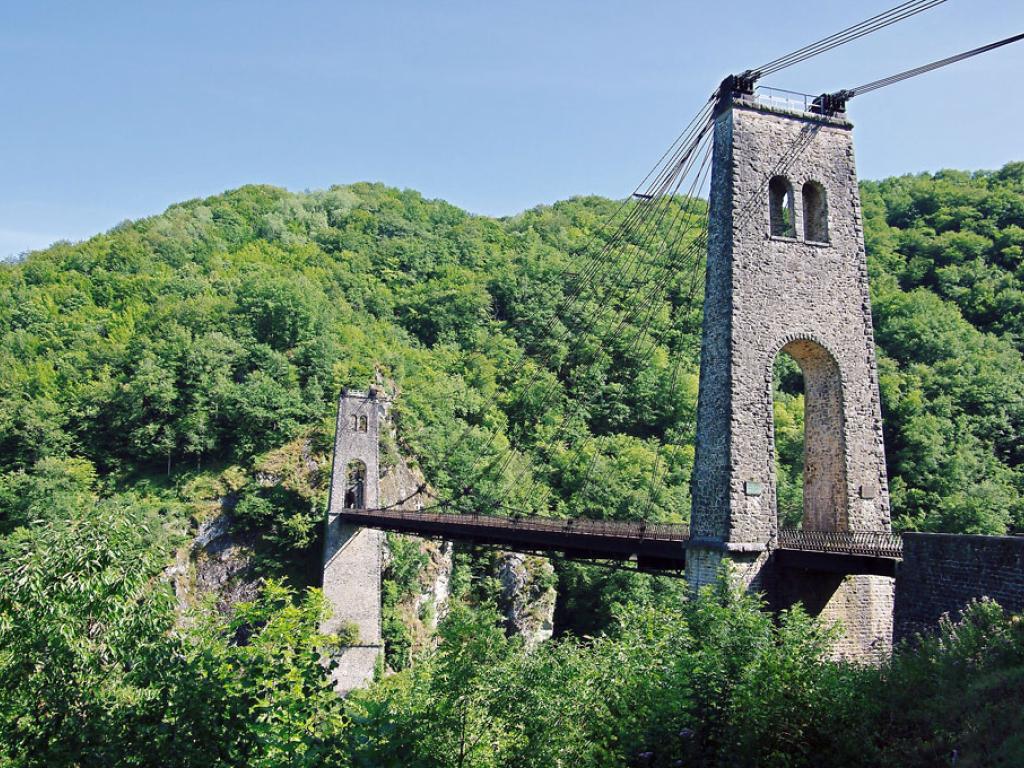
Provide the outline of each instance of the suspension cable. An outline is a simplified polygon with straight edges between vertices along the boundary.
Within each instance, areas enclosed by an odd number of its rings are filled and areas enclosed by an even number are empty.
[[[847,91],[850,95],[847,98],[876,90],[881,88],[967,59],[1019,41],[1024,40],[1024,32],[989,44],[908,70],[858,86]]]
[[[614,258],[617,248],[623,244],[628,235],[647,232],[664,214],[664,204],[672,181],[681,175],[685,176],[697,148],[711,128],[712,100],[709,100],[639,184],[631,196],[626,198],[603,226],[599,226],[589,239],[584,251],[590,250],[589,246],[597,242],[601,233],[608,233],[609,238],[588,257],[588,262],[573,278],[562,298],[542,332],[557,331],[556,325],[563,314],[583,298],[588,288],[596,292],[598,300],[597,311],[604,312],[600,294],[613,272],[620,276],[628,268],[630,257],[624,264]],[[506,376],[514,377],[526,367],[531,357],[525,347]],[[529,379],[512,405],[525,398],[544,372],[539,367]],[[473,427],[468,424],[460,435],[446,448],[442,462],[468,437]],[[573,352],[584,342],[587,335],[585,331],[574,339],[569,352]],[[609,225],[632,202],[631,208],[613,230]],[[570,331],[564,326],[561,333],[555,333],[554,341],[567,341],[562,335]],[[594,317],[581,324],[584,329],[594,327]]]
[[[836,33],[769,62],[754,70],[762,76],[766,76],[838,47],[925,11],[945,2],[947,0],[909,0],[890,9],[844,29]]]
[[[637,261],[664,219],[666,211],[662,206],[678,189],[679,184],[693,169],[693,161],[711,128],[714,94],[638,186],[632,197],[637,198],[637,203],[583,267],[574,277],[556,310],[548,322],[548,332],[558,322],[561,312],[583,298],[588,288],[596,290],[598,302],[595,310],[567,351],[570,359],[580,348],[590,329],[596,329],[609,304],[604,282],[616,272],[621,277],[629,276],[629,263],[633,260],[635,270],[641,267]],[[947,0],[907,0],[892,8],[764,64],[756,70],[744,73],[751,85],[759,77],[776,72],[941,4]],[[639,229],[642,242],[633,257],[626,255],[625,264],[609,258],[619,246],[626,245],[626,235],[636,235]],[[516,401],[527,399],[543,372],[541,366],[525,382]],[[445,459],[468,437],[473,427],[467,424],[461,435],[446,447]],[[515,375],[527,366],[530,355],[525,348],[511,371]],[[492,460],[482,473],[489,474],[495,465],[503,468],[511,461],[511,456]],[[656,291],[651,294],[640,293],[638,305],[642,308],[657,297]],[[646,316],[641,324],[639,342],[646,333],[649,320]],[[630,319],[637,313],[635,306],[625,314]],[[492,446],[497,436],[492,434],[488,447]],[[612,219],[625,209],[621,204]],[[591,238],[592,244],[600,231],[600,227]],[[543,396],[545,406],[552,393]],[[471,493],[472,484],[462,492]],[[641,277],[638,270],[632,277]],[[662,281],[655,279],[655,287]]]
[[[870,92],[941,68],[1002,47],[1024,40],[1024,32],[1010,37],[892,75],[851,88],[824,94],[816,98],[812,109],[823,114],[830,115],[845,111],[847,101],[855,96]]]
[[[580,351],[586,341],[590,340],[606,315],[612,308],[612,293],[617,283],[624,281],[630,285],[627,298],[642,296],[641,290],[649,284],[648,271],[644,273],[641,260],[666,217],[673,208],[672,200],[682,181],[691,174],[699,158],[707,158],[711,130],[710,105],[701,110],[700,120],[695,120],[689,139],[676,155],[664,165],[656,180],[647,188],[651,194],[641,194],[635,210],[645,211],[642,217],[619,229],[602,251],[605,255],[603,276],[611,281],[606,284],[603,279],[595,284],[593,288],[604,289],[595,296],[599,304],[577,323],[582,330],[576,334],[567,352],[569,359]],[[534,392],[534,388],[542,378],[543,370],[538,368],[524,385],[513,404],[523,401]],[[627,234],[639,240],[624,261],[618,261],[613,258],[619,244],[625,244]],[[497,457],[484,468],[482,475],[490,475],[495,465],[508,464],[512,456]],[[553,385],[542,398],[542,407],[546,406],[555,393]],[[495,434],[487,444],[493,445]]]
[[[627,330],[627,326],[634,321],[640,321],[630,340],[626,345],[626,351],[635,350],[645,335],[650,321],[650,308],[665,286],[667,279],[681,266],[670,258],[668,262],[650,268],[644,273],[627,280],[631,285],[630,300],[611,333],[609,338],[620,338]],[[699,170],[691,187],[683,198],[683,204],[676,212],[676,217],[660,246],[653,244],[650,236],[643,241],[637,251],[643,252],[654,246],[656,255],[670,253],[692,228],[692,207],[696,198],[696,194],[709,170],[710,150],[710,137],[707,137],[700,155]],[[554,433],[544,444],[555,441],[584,405],[578,400],[562,417]],[[561,388],[558,384],[552,384],[541,398],[541,408],[546,407]],[[514,457],[510,449],[508,454],[497,466],[499,476],[511,463]],[[670,202],[678,193],[685,174],[678,178],[671,192],[663,197]],[[599,360],[596,352],[582,372],[587,375],[598,365]],[[522,478],[525,468],[513,479],[510,489],[516,486]],[[493,474],[493,467],[489,467],[486,473]]]
[[[906,19],[944,3],[947,0],[906,0],[892,8],[826,37],[802,47],[753,69],[748,69],[741,73],[727,77],[718,88],[715,95],[736,90],[752,94],[754,85],[760,78],[770,75]]]

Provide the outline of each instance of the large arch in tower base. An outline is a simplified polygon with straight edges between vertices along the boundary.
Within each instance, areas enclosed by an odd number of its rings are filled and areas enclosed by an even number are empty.
[[[778,354],[786,354],[794,360],[803,375],[804,403],[803,504],[802,529],[818,531],[849,531],[851,502],[846,461],[847,453],[844,405],[843,377],[834,355],[822,344],[811,338],[800,337],[784,343]],[[842,624],[843,631],[836,649],[836,656],[864,660],[879,656],[891,647],[893,579],[879,576],[843,575],[785,567],[768,557],[762,577],[763,589],[775,611],[790,609],[798,602],[811,615],[829,624]],[[769,458],[770,486],[776,488],[774,438]],[[771,373],[765,377],[771,388]]]
[[[804,391],[803,517],[802,526],[804,530],[849,531],[847,471],[842,375],[836,359],[823,345],[809,338],[798,338],[783,345],[778,354],[786,354],[795,361],[803,375]],[[772,489],[776,487],[775,474],[774,424],[768,425],[772,436],[768,468]],[[767,400],[772,400],[772,375],[773,359],[765,378],[769,388]],[[773,422],[773,409],[769,407],[767,415]]]
[[[855,575],[828,574],[782,565],[799,561],[777,555],[779,529],[773,435],[772,367],[780,350],[793,357],[803,372],[805,387],[805,477],[801,522],[806,529],[884,533],[890,531],[890,513],[867,269],[850,124],[842,114],[826,115],[763,105],[747,92],[721,92],[715,110],[699,396],[692,495],[691,541],[687,551],[687,577],[693,590],[715,580],[722,559],[734,562],[736,575],[780,610],[799,602],[827,621],[841,621],[846,632],[838,653],[864,658],[889,644],[893,585],[887,577]]]

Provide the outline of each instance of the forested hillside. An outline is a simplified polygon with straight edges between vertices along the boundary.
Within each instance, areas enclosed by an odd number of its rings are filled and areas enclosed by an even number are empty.
[[[1024,378],[1020,361],[1024,345],[1024,164],[1014,163],[995,173],[942,172],[933,176],[906,177],[862,185],[866,236],[872,280],[877,345],[883,351],[881,383],[894,511],[901,526],[924,530],[987,533],[1024,530],[1024,487],[1021,466],[1024,461]]]
[[[672,269],[674,256],[638,237],[606,264],[587,260],[610,234],[600,227],[619,203],[582,197],[496,221],[405,191],[358,183],[307,194],[254,186],[183,204],[78,244],[61,243],[0,268],[0,690],[0,765],[128,765],[120,755],[162,750],[164,764],[295,765],[347,760],[366,765],[398,764],[402,750],[442,765],[552,765],[557,742],[586,765],[620,764],[674,738],[687,755],[727,755],[773,741],[778,718],[825,741],[837,719],[861,710],[890,727],[908,702],[873,698],[871,676],[826,663],[828,635],[798,614],[774,628],[742,597],[722,595],[717,609],[680,608],[680,583],[559,564],[558,631],[567,635],[610,633],[592,646],[568,638],[533,656],[495,638],[486,589],[465,571],[452,615],[443,628],[450,649],[373,688],[346,711],[321,686],[320,650],[318,596],[294,593],[315,581],[324,490],[296,483],[268,489],[251,479],[268,465],[295,463],[297,439],[312,453],[328,451],[336,393],[381,378],[396,395],[397,444],[384,447],[417,462],[439,495],[471,509],[579,516],[686,520],[693,455],[701,297],[700,272]],[[901,528],[993,534],[1024,529],[1024,163],[993,173],[946,172],[861,185],[895,524]],[[213,500],[232,497],[238,524],[259,538],[263,574],[277,579],[257,601],[227,618],[198,605],[183,620],[160,575]],[[781,512],[791,523],[799,518],[802,433],[801,381],[793,365],[778,365],[776,410]],[[1021,670],[1019,628],[981,610],[953,647],[976,663]],[[830,692],[834,713],[817,721],[760,685],[756,670]],[[621,694],[591,711],[564,697],[577,686],[620,687]],[[725,710],[687,686],[698,670],[727,686]],[[630,267],[670,275],[658,291],[635,295]],[[679,220],[699,222],[704,204],[679,200]],[[912,658],[881,674],[925,677]],[[888,757],[902,764],[934,765],[930,751],[917,763],[907,750]],[[622,680],[606,680],[602,670],[622,662]],[[459,727],[472,744],[449,742]],[[485,760],[480,743],[505,757]]]

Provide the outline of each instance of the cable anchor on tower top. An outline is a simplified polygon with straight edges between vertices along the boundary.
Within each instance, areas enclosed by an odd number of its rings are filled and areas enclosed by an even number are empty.
[[[844,89],[831,93],[822,94],[813,100],[810,112],[827,116],[832,116],[845,113],[847,101],[855,95],[854,91]]]
[[[722,97],[733,94],[748,96],[753,94],[755,85],[762,73],[758,70],[752,70],[748,69],[738,74],[732,74],[725,78],[721,83],[718,90],[719,97]]]

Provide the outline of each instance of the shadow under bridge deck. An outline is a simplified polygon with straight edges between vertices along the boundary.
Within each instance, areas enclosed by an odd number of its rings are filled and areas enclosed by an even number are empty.
[[[341,520],[354,525],[426,537],[505,547],[518,551],[544,553],[558,552],[571,559],[628,561],[634,559],[641,570],[683,571],[690,531],[687,525],[622,521],[444,513],[399,509],[346,509],[336,513]],[[781,567],[833,573],[894,576],[897,562],[903,557],[900,536],[884,532],[833,532],[782,530],[773,554]]]

